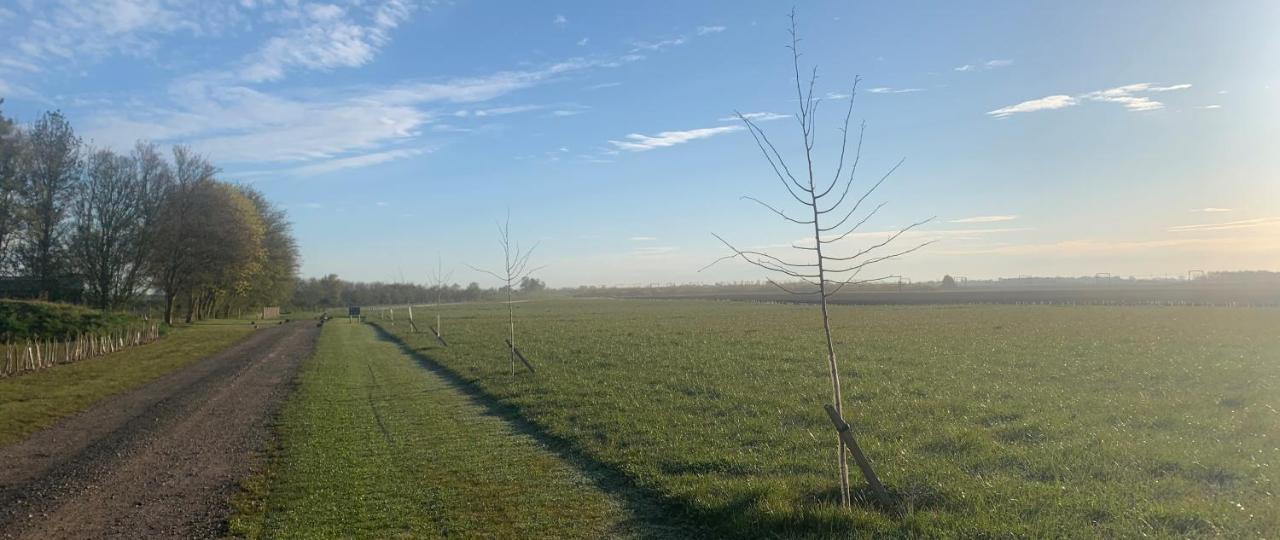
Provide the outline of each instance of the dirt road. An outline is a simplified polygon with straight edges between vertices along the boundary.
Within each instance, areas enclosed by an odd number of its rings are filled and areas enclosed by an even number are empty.
[[[199,538],[220,536],[229,510],[228,497],[235,492],[238,480],[247,475],[252,461],[269,439],[269,421],[286,395],[298,364],[312,352],[319,330],[313,321],[264,327],[236,345],[143,386],[106,399],[87,410],[12,446],[0,448],[0,538]]]

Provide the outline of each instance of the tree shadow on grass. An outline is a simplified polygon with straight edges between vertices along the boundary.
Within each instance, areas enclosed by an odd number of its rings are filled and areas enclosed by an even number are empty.
[[[588,456],[569,440],[549,433],[522,416],[518,407],[503,403],[486,393],[461,374],[446,367],[428,355],[429,348],[415,349],[375,323],[374,328],[380,340],[394,345],[424,368],[445,381],[448,386],[464,395],[488,414],[504,421],[516,432],[529,437],[551,451],[593,483],[600,490],[615,495],[631,516],[620,530],[612,531],[611,536],[634,536],[644,538],[689,538],[710,536],[709,532],[695,521],[682,516],[682,508],[648,490],[638,487],[616,467],[601,463]]]
[[[738,494],[723,504],[715,506],[700,504],[685,497],[673,496],[639,485],[620,466],[599,461],[572,440],[551,433],[522,415],[519,407],[504,402],[487,393],[462,374],[449,368],[429,355],[430,349],[413,347],[376,324],[372,324],[380,340],[394,345],[424,368],[443,379],[449,386],[465,395],[489,414],[504,421],[516,431],[533,439],[580,472],[598,488],[617,497],[631,516],[612,536],[636,536],[644,538],[731,538],[848,536],[857,532],[850,529],[852,520],[806,512],[779,515],[758,510],[759,503],[767,498],[767,492],[755,491]],[[855,506],[896,517],[909,508],[919,508],[920,497],[891,490],[892,502],[888,508],[876,504],[870,493],[857,488],[854,493]],[[819,501],[839,499],[834,489],[830,494],[814,494]],[[936,498],[927,496],[931,506],[943,504],[940,493]]]

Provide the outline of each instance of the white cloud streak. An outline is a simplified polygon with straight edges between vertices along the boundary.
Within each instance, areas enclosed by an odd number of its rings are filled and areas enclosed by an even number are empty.
[[[715,25],[717,26],[701,26],[697,27],[696,31],[697,35],[705,35],[715,33],[719,33],[725,31],[727,28],[724,26]]]
[[[963,224],[964,223],[982,223],[1005,222],[1016,220],[1020,216],[1014,215],[991,215],[989,216],[979,216],[950,220],[949,223]]]
[[[1276,225],[1280,225],[1280,217],[1267,217],[1263,218],[1258,218],[1225,222],[1174,226],[1167,229],[1170,232],[1180,233],[1185,232],[1199,232],[1229,230],[1252,228]]]
[[[955,67],[954,71],[962,72],[981,71],[1011,66],[1014,63],[1013,60],[1007,59],[995,59],[975,64],[967,64]]]
[[[921,88],[900,88],[878,87],[868,89],[870,93],[881,94],[891,94],[912,93],[925,91]]]
[[[273,81],[283,78],[290,68],[328,70],[343,67],[358,67],[370,62],[388,41],[390,32],[410,17],[412,5],[403,0],[387,0],[370,9],[367,13],[354,14],[347,8],[331,4],[306,4],[301,7],[298,23],[286,32],[270,39],[257,51],[249,56],[237,73],[241,79],[251,82]]]
[[[425,148],[401,149],[376,152],[328,160],[292,169],[291,173],[298,176],[313,176],[331,173],[347,169],[365,167],[423,154],[430,150]],[[378,206],[388,206],[384,203],[378,203]]]
[[[742,126],[723,126],[725,127],[703,128],[681,131],[670,131],[662,132],[654,136],[650,136],[634,133],[628,135],[622,140],[610,140],[609,143],[619,150],[638,152],[673,146],[696,140],[707,138],[726,133],[742,130]]]
[[[1164,103],[1142,94],[1161,93],[1191,88],[1192,84],[1178,84],[1166,86],[1159,86],[1153,83],[1138,83],[1107,89],[1084,93],[1077,96],[1055,95],[1023,102],[991,111],[986,114],[998,118],[1003,118],[1020,113],[1059,109],[1074,106],[1084,101],[1102,102],[1120,104],[1127,110],[1135,112],[1152,111],[1164,108]]]
[[[1038,111],[1059,109],[1076,105],[1079,101],[1075,98],[1067,95],[1053,95],[1037,99],[1025,101],[1017,104],[990,111],[987,114],[997,118],[1005,118],[1015,114]]]
[[[782,119],[793,118],[791,115],[768,112],[753,112],[749,113],[743,113],[742,116],[749,120],[756,121],[769,121]],[[740,121],[741,119],[736,116],[729,116],[727,117],[723,117],[717,120],[725,122]]]

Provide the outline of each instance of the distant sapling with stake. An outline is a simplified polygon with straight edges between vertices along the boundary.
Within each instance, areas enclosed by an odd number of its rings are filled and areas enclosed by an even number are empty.
[[[501,247],[504,253],[504,268],[501,274],[467,265],[472,269],[490,275],[505,283],[509,321],[509,334],[508,345],[510,356],[511,373],[514,377],[516,369],[515,362],[519,353],[516,347],[516,338],[514,320],[514,285],[543,267],[528,268],[530,258],[536,248],[537,244],[525,251],[521,249],[518,243],[513,243],[509,231],[510,217],[508,213],[507,220],[498,226]]]
[[[438,255],[438,262],[437,267],[430,277],[435,294],[436,325],[433,330],[437,338],[443,342],[443,334],[440,309],[442,302],[444,290],[452,276],[452,270],[445,272],[443,266],[442,258]]]
[[[741,197],[759,205],[786,221],[804,228],[809,238],[790,247],[804,254],[801,259],[786,259],[761,251],[738,248],[719,235],[713,235],[733,252],[710,264],[737,258],[782,277],[780,282],[768,277],[769,283],[789,294],[817,297],[820,305],[832,394],[831,415],[839,430],[837,462],[842,507],[849,506],[850,496],[846,450],[852,451],[875,494],[883,503],[888,497],[843,421],[842,392],[827,300],[846,286],[883,281],[897,276],[862,277],[863,271],[876,264],[919,250],[932,242],[926,241],[901,250],[885,249],[909,231],[929,222],[932,218],[910,224],[886,235],[884,240],[856,250],[842,249],[850,237],[886,204],[881,203],[867,211],[863,205],[877,189],[904,161],[899,161],[858,197],[848,199],[860,159],[865,123],[860,127],[855,151],[846,171],[849,125],[859,80],[855,78],[848,100],[848,107],[840,129],[841,143],[837,165],[829,180],[819,180],[814,155],[817,109],[822,100],[813,94],[818,72],[815,66],[806,83],[801,74],[796,19],[794,9],[790,15],[790,42],[798,107],[796,116],[802,137],[804,155],[801,169],[793,169],[750,115],[736,113],[754,139],[773,172],[795,202],[804,209],[796,216],[754,197]]]

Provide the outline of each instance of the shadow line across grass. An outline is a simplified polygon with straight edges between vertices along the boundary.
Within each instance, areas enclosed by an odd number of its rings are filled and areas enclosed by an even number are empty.
[[[636,521],[635,526],[644,538],[684,538],[704,536],[709,532],[694,521],[680,514],[686,508],[655,493],[637,486],[621,471],[614,467],[595,460],[575,446],[571,441],[547,432],[521,415],[519,407],[504,403],[476,387],[464,377],[435,360],[410,346],[380,326],[374,324],[379,340],[391,343],[424,368],[446,381],[449,387],[465,395],[473,403],[483,408],[487,414],[503,421],[515,431],[533,439],[580,472],[601,490],[614,494]]]
[[[746,512],[767,496],[764,489],[739,494],[728,504],[716,507],[704,506],[682,497],[669,495],[638,484],[619,466],[597,460],[571,439],[556,435],[523,415],[520,407],[503,401],[479,388],[469,379],[427,354],[411,346],[379,324],[373,323],[379,339],[393,344],[423,367],[445,380],[449,385],[483,408],[491,415],[504,421],[516,431],[537,441],[581,472],[599,488],[615,495],[639,522],[637,528],[648,533],[643,536],[683,538],[704,537],[727,538],[757,538],[785,531],[789,537],[829,537],[847,526],[847,522],[818,515],[779,517],[773,520],[756,518],[757,529],[743,530],[738,527],[741,513]],[[866,509],[882,512],[888,517],[901,517],[897,504],[890,508],[877,508],[870,493],[863,485],[853,492],[854,502]],[[835,502],[839,497],[834,490],[819,497]],[[891,499],[901,501],[899,494],[891,489]]]

